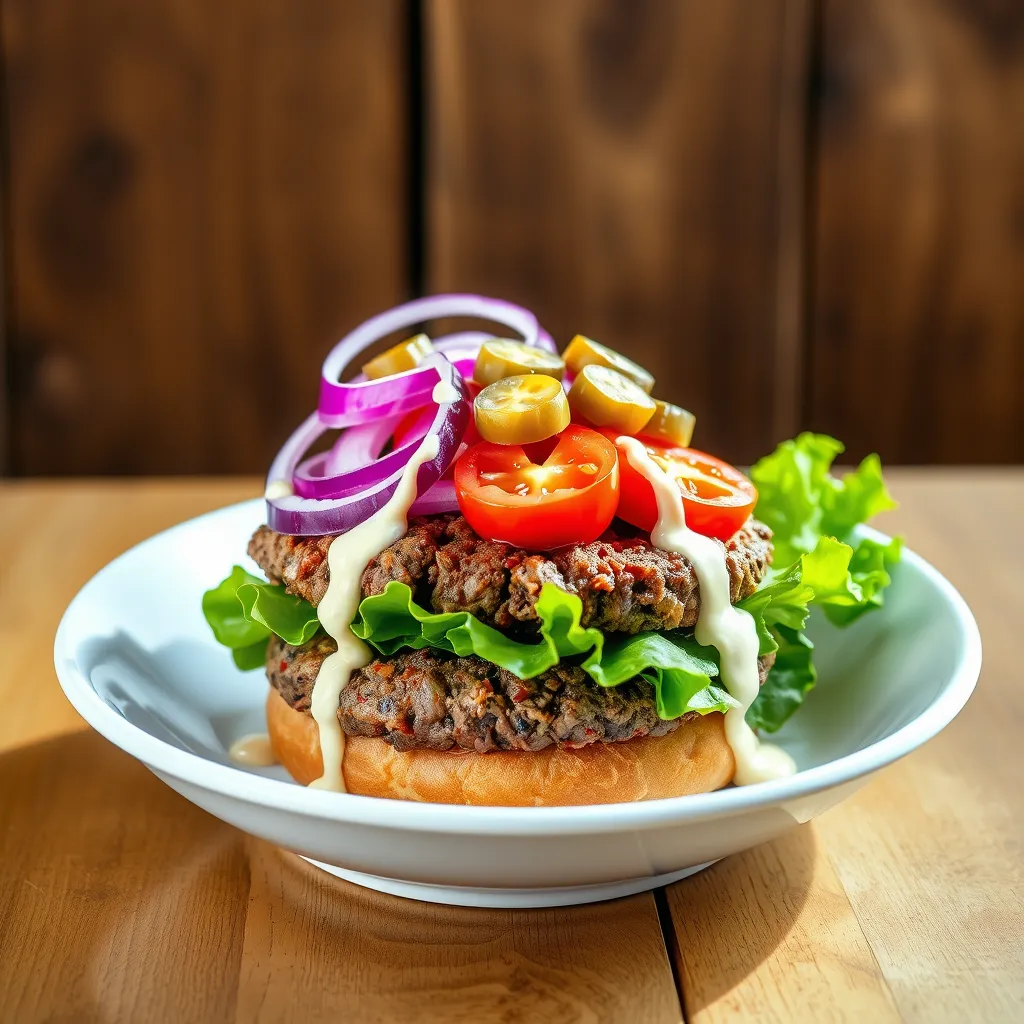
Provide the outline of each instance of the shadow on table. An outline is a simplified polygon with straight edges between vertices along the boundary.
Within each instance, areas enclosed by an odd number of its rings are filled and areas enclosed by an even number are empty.
[[[679,1007],[656,910],[649,894],[589,906],[522,911],[454,908],[403,900],[345,883],[260,840],[253,839],[191,805],[137,762],[88,729],[0,754],[0,1020],[204,1020],[296,1019],[453,1020],[676,1019]]]
[[[233,1020],[238,967],[241,958],[249,878],[245,836],[185,801],[139,764],[90,729],[0,753],[0,1020]]]
[[[665,888],[662,904],[668,911],[672,924],[665,927],[688,1014],[692,1016],[729,992],[767,960],[787,937],[805,905],[814,882],[818,845],[813,825],[807,824],[794,828],[774,840],[726,858],[705,871]]]

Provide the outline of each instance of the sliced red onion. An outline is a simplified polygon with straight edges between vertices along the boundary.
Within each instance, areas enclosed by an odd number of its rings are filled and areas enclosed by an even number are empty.
[[[371,381],[340,382],[340,377],[346,366],[370,344],[396,331],[413,326],[425,320],[451,316],[480,318],[504,325],[519,333],[527,344],[555,349],[549,335],[540,329],[535,316],[524,308],[503,301],[470,294],[444,294],[413,300],[367,320],[336,345],[323,364],[319,407],[320,421],[333,428],[360,424],[374,418],[391,416],[411,411],[428,403],[430,394],[438,377],[426,362],[412,370]]]
[[[323,471],[325,475],[336,476],[358,468],[369,462],[377,459],[401,418],[396,416],[374,421],[357,427],[352,427],[344,430],[326,456]],[[424,415],[433,418],[433,410],[428,406],[424,406]],[[424,425],[423,434],[429,425],[429,419]]]
[[[348,473],[339,483],[348,493],[332,498],[310,498],[295,494],[279,495],[280,490],[297,485],[296,469],[304,453],[329,427],[315,412],[292,435],[273,461],[267,483],[267,522],[272,529],[285,534],[308,536],[344,533],[364,521],[387,503],[398,484],[403,470],[419,443],[403,446],[404,458],[387,463],[388,475],[356,490],[348,490],[349,481],[356,474]],[[439,353],[426,358],[422,365],[456,392],[457,396],[453,401],[439,403],[428,433],[438,436],[438,455],[420,467],[417,476],[417,493],[422,495],[446,472],[457,453],[471,413],[464,381],[454,366]],[[364,467],[357,471],[360,481],[370,479],[372,474],[364,474]]]
[[[451,479],[445,477],[437,481],[417,498],[410,509],[410,515],[427,515],[450,512],[455,512],[459,510],[454,484]]]
[[[441,336],[433,341],[434,348],[442,353],[457,366],[465,379],[471,380],[477,356],[482,343],[495,337],[492,333],[474,331],[468,331]]]

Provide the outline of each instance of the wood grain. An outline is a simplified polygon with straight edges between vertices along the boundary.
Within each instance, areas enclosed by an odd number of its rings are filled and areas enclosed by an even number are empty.
[[[258,492],[257,480],[0,484],[0,531],[10,539],[0,583],[0,642],[11,666],[0,684],[0,1020],[369,1020],[681,1020],[670,963],[675,964],[688,1021],[703,1023],[739,1016],[788,1022],[836,1019],[1018,1020],[1024,1001],[1023,807],[1016,770],[1024,707],[1017,676],[1017,603],[1022,553],[977,529],[975,495],[984,493],[995,521],[1017,522],[1024,512],[1024,471],[892,471],[892,486],[904,505],[882,525],[906,535],[960,587],[980,620],[986,661],[980,688],[964,712],[942,735],[813,823],[666,889],[662,899],[669,958],[654,899],[643,896],[596,906],[524,913],[459,910],[401,901],[343,884],[199,811],[83,725],[60,694],[47,654],[62,608],[89,575],[130,544],[181,519]]]
[[[261,489],[257,479],[148,481],[133,484],[98,481],[76,484],[70,489],[58,482],[0,483],[0,535],[19,540],[7,546],[0,575],[0,648],[36,652],[45,678],[46,708],[42,715],[33,700],[15,699],[4,702],[0,722],[0,749],[46,739],[83,726],[81,720],[59,692],[49,656],[61,614],[80,587],[104,564],[149,535],[207,510],[258,495]],[[18,686],[19,671],[0,684]]]
[[[248,882],[243,838],[238,833],[185,802],[138,764],[90,731],[81,731],[0,753],[0,852],[5,880],[0,895],[0,1018],[11,1021],[74,1020],[229,1020],[236,1000]]]
[[[668,887],[667,894],[675,930],[677,959],[688,1022],[698,1024],[734,1019],[736,1014],[754,1020],[796,1021],[850,1020],[895,1021],[900,1019],[887,986],[848,899],[826,856],[819,850],[814,825],[806,825],[779,839],[725,860],[691,880]]]
[[[514,5],[435,0],[426,4],[428,83],[427,279],[430,289],[472,290],[501,295],[531,307],[562,345],[577,331],[595,337],[646,364],[659,380],[658,394],[696,412],[700,445],[736,461],[761,455],[776,429],[787,430],[794,418],[802,279],[799,254],[803,140],[803,83],[808,56],[809,4],[799,0],[645,3],[528,0]]]
[[[23,542],[10,552],[0,584],[0,647],[40,654],[0,680],[0,967],[0,1020],[43,1020],[364,1021],[616,1020],[679,1021],[680,1007],[654,901],[650,894],[571,911],[490,912],[433,907],[359,890],[218,822],[180,798],[138,764],[86,728],[59,690],[49,661],[53,634],[64,606],[92,573],[131,544],[182,519],[259,492],[257,481],[175,481],[0,484],[0,532]]]
[[[695,1022],[719,1020],[739,1011],[759,1020],[902,1019],[913,1021],[1018,1020],[1024,1003],[1024,807],[1016,770],[1024,709],[1018,678],[1018,593],[1024,558],[1015,546],[994,545],[990,532],[978,531],[973,496],[984,493],[993,522],[1012,523],[1024,519],[1024,471],[901,471],[889,473],[903,508],[882,520],[883,529],[906,535],[913,547],[949,576],[972,606],[982,631],[985,662],[979,689],[949,729],[810,826],[726,861],[669,890],[687,1018]]]
[[[680,1009],[653,899],[650,894],[568,910],[488,911],[442,907],[381,895],[332,879],[298,859],[255,842],[250,856],[251,884],[236,1015],[237,1021],[321,1020],[477,1022],[482,1021],[680,1021]],[[305,979],[300,987],[292,983],[298,973]]]
[[[1024,287],[1024,22],[1024,6],[1018,3],[973,3],[968,0],[825,0],[822,38],[813,268],[814,287],[805,412],[808,423],[846,440],[854,457],[875,449],[889,462],[1019,462],[1024,460]]]
[[[407,157],[404,3],[400,0],[316,0],[298,5],[242,0],[211,4],[196,0],[93,0],[4,0],[2,24],[10,139],[10,331],[11,468],[16,474],[263,471],[274,451],[315,404],[319,365],[332,342],[361,319],[405,297]]]
[[[1020,788],[1021,734],[1024,723],[1024,691],[1020,684],[1020,582],[1024,575],[1024,550],[1016,543],[995,543],[991,531],[978,528],[971,496],[984,494],[990,523],[1024,522],[1024,470],[958,472],[958,498],[951,497],[949,476],[935,470],[900,476],[903,508],[890,516],[889,528],[907,534],[915,548],[946,574],[971,605],[983,634],[984,664],[978,690],[956,721],[918,754],[899,763],[819,822],[819,833],[905,1019],[913,1021],[956,1020],[1011,1021],[1024,1016],[1024,797]]]

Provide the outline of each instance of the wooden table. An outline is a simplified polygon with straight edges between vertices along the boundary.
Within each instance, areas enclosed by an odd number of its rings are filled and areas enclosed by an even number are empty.
[[[80,585],[110,558],[146,535],[207,509],[257,493],[253,480],[0,484],[0,523],[3,539],[0,633],[6,668],[0,694],[0,1021],[33,1021],[516,1020],[716,1021],[737,1013],[775,1020],[1024,1020],[1024,691],[1019,670],[1024,546],[1010,526],[1024,523],[1024,474],[1020,470],[902,471],[890,475],[903,507],[881,525],[903,534],[959,586],[980,620],[986,664],[977,694],[949,730],[815,822],[659,892],[580,908],[528,911],[462,910],[404,901],[341,883],[203,813],[85,726],[62,697],[51,665],[52,638],[61,612]]]

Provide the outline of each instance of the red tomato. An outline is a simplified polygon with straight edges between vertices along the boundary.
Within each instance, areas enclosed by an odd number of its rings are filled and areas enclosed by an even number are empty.
[[[661,468],[676,480],[682,496],[687,526],[696,532],[726,541],[739,529],[753,511],[757,500],[757,492],[753,484],[734,467],[715,457],[694,449],[673,446],[670,442],[641,436],[639,440]],[[646,531],[652,530],[657,520],[657,506],[653,488],[644,476],[631,466],[624,454],[620,453],[621,491],[617,516]],[[605,430],[605,434],[614,442],[615,432]]]
[[[542,462],[534,462],[521,446],[482,442],[469,449],[456,461],[454,479],[459,508],[473,529],[485,539],[502,541],[530,550],[546,550],[573,543],[588,543],[605,532],[615,514],[619,493],[618,457],[613,443],[594,430],[572,424],[559,434],[556,444]],[[539,449],[529,446],[536,456]]]

